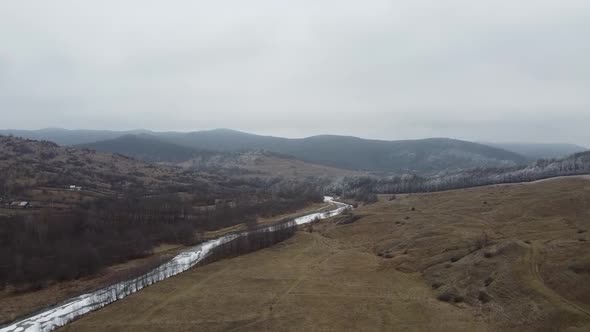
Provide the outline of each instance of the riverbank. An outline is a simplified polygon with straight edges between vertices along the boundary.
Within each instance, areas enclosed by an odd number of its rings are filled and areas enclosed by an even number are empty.
[[[250,233],[262,233],[266,234],[280,232],[285,229],[296,227],[297,225],[319,219],[327,218],[343,212],[348,206],[333,201],[327,196],[324,201],[337,205],[337,209],[327,212],[313,213],[290,221],[261,227],[256,230],[246,232],[239,234],[231,233],[214,240],[211,240],[182,252],[161,266],[137,278],[115,284],[88,294],[71,299],[55,307],[39,312],[33,316],[3,328],[0,331],[11,331],[19,327],[30,328],[39,325],[42,331],[50,331],[86,313],[105,306],[150,285],[190,269],[208,257],[212,249],[234,240],[250,236]]]

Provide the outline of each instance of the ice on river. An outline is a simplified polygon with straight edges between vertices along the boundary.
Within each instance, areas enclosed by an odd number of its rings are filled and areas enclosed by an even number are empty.
[[[234,240],[239,237],[248,234],[244,232],[239,234],[231,234],[209,241],[188,249],[162,265],[139,277],[108,286],[99,290],[70,299],[54,307],[42,311],[29,317],[0,328],[0,332],[14,331],[19,332],[44,332],[51,331],[67,324],[85,314],[103,307],[138,291],[148,286],[188,270],[196,265],[209,255],[212,249],[220,245]],[[326,196],[323,201],[332,203],[338,207],[334,210],[306,215],[295,219],[293,226],[308,223],[315,220],[324,219],[337,215],[350,208],[347,204],[334,201],[332,197]],[[256,232],[273,232],[280,228],[279,224],[256,230]]]

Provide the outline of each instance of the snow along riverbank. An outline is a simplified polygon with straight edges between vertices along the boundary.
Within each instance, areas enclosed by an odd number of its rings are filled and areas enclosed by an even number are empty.
[[[93,292],[70,299],[52,308],[44,310],[24,319],[11,323],[4,327],[0,328],[0,332],[14,331],[19,332],[42,332],[51,331],[63,326],[85,314],[103,307],[138,291],[143,288],[188,270],[199,263],[210,254],[212,249],[218,246],[232,241],[249,233],[247,231],[242,233],[225,235],[217,239],[211,240],[188,249],[157,268],[139,277],[111,285]],[[294,227],[320,219],[325,219],[340,214],[351,207],[346,204],[334,201],[332,197],[325,196],[324,201],[335,204],[337,208],[327,212],[314,213],[297,218],[285,224],[270,225],[252,232],[272,232],[287,227]]]

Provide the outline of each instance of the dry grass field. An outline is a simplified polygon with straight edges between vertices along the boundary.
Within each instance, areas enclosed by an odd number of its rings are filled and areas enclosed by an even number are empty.
[[[494,186],[429,194],[399,196],[393,201],[384,200],[355,211],[361,218],[344,226],[330,219],[315,225],[312,233],[300,232],[294,237],[276,246],[250,254],[197,268],[158,284],[72,323],[63,329],[69,331],[152,331],[287,330],[291,331],[324,330],[495,331],[589,331],[590,325],[590,234],[590,180],[582,177],[548,180],[535,183]]]
[[[150,266],[171,258],[188,247],[177,244],[162,244],[152,249],[153,254],[143,258],[133,259],[121,264],[110,266],[99,273],[95,275],[75,280],[56,282],[51,282],[47,288],[35,291],[19,292],[11,287],[0,289],[0,322],[8,322],[40,309],[107,285],[119,280],[129,279],[140,271],[144,271],[146,266]],[[274,218],[259,219],[257,223],[262,224],[273,223],[285,218],[295,218],[302,215],[333,209],[335,205],[326,203],[316,203],[291,213],[286,213]],[[217,238],[231,232],[245,231],[248,227],[244,224],[239,224],[234,226],[214,231],[206,232],[202,235],[204,239],[210,239]]]

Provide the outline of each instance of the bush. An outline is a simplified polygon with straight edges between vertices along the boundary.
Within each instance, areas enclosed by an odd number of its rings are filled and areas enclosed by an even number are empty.
[[[495,280],[491,277],[489,277],[484,280],[484,285],[487,287]]]
[[[448,290],[438,295],[437,299],[443,302],[449,302],[460,303],[464,302],[464,297],[461,295],[456,293],[455,291]]]
[[[437,289],[444,285],[443,283],[439,282],[434,282],[431,286],[433,287],[431,288],[435,290]]]
[[[478,298],[482,303],[486,303],[490,302],[492,298],[491,297],[488,293],[482,290],[482,291],[479,292]]]
[[[445,302],[449,302],[453,301],[455,295],[450,292],[444,292],[438,296],[437,299],[440,301]]]
[[[476,249],[479,250],[484,248],[488,246],[489,244],[489,238],[486,232],[482,232],[482,234],[476,239],[475,244]]]

